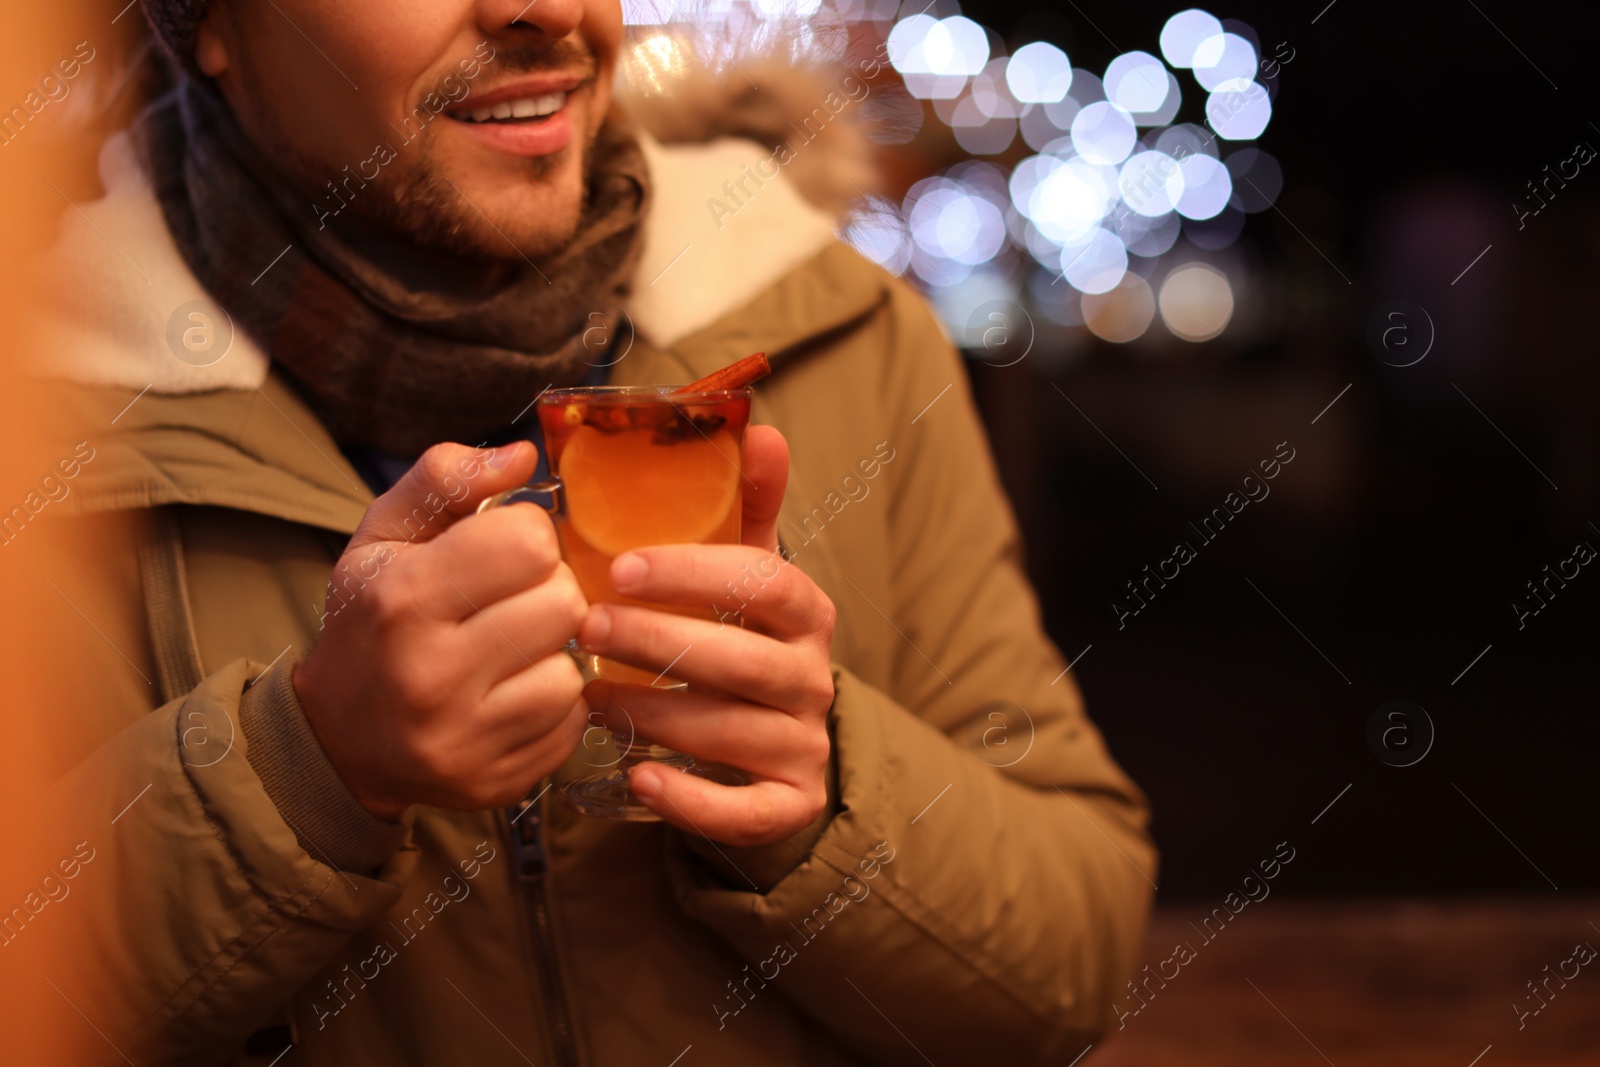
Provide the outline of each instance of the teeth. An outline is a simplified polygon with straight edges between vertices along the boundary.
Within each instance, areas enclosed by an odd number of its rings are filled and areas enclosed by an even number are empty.
[[[522,119],[549,116],[564,107],[567,94],[563,92],[553,92],[534,97],[528,97],[500,103],[490,108],[480,108],[469,111],[453,113],[455,117],[466,121],[483,122],[495,120]]]

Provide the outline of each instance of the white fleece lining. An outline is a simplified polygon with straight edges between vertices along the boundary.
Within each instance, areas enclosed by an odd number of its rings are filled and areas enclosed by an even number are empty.
[[[127,134],[110,136],[98,159],[105,196],[64,213],[59,237],[42,258],[43,344],[34,353],[33,368],[40,376],[167,394],[188,394],[220,389],[254,389],[264,381],[270,362],[259,345],[238,328],[226,356],[206,367],[177,358],[168,344],[169,329],[179,334],[192,323],[178,309],[207,295],[178,250]],[[805,201],[781,173],[757,187],[747,178],[745,188],[753,193],[718,222],[709,205],[713,198],[734,207],[722,184],[737,181],[771,155],[754,142],[728,139],[707,144],[664,146],[640,134],[654,186],[640,263],[626,310],[636,329],[650,342],[663,348],[747,303],[835,239],[831,218]]]

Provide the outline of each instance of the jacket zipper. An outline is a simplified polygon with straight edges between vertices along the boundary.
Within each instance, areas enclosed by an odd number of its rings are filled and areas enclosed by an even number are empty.
[[[559,968],[549,914],[547,879],[548,868],[543,839],[542,814],[539,804],[538,797],[525,799],[505,811],[516,863],[516,874],[530,909],[533,947],[545,1018],[548,1024],[555,1067],[579,1067],[579,1060],[570,1013]]]

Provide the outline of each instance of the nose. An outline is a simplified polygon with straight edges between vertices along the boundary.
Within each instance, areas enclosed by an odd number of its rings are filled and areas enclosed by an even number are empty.
[[[535,34],[546,40],[559,40],[573,33],[583,20],[585,0],[483,0],[478,4],[480,26],[491,38],[520,33]]]

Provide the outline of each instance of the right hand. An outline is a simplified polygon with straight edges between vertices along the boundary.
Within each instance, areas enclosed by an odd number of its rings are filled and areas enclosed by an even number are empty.
[[[537,450],[525,441],[489,451],[450,443],[433,446],[389,491],[372,503],[333,572],[322,637],[293,675],[293,684],[310,726],[353,795],[377,817],[393,820],[415,803],[472,811],[512,804],[572,755],[588,725],[580,672],[562,646],[578,632],[588,605],[565,562],[549,515],[537,506],[510,506],[473,514],[482,499],[527,482],[536,464]]]

